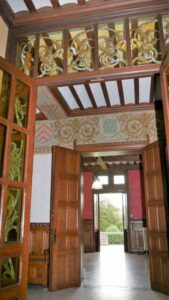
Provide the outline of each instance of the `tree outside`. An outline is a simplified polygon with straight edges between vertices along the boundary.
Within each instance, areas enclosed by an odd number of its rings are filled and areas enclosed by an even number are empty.
[[[123,239],[123,219],[122,202],[122,198],[121,194],[104,194],[100,195],[100,231],[108,234],[108,240],[109,244],[123,244],[124,240]],[[112,200],[115,199],[115,201]]]

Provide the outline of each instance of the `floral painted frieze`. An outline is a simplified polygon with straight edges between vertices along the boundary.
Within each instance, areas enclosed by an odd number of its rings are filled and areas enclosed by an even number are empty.
[[[155,114],[154,110],[150,110],[146,111],[142,111],[112,114],[105,115],[89,116],[64,119],[53,121],[38,121],[36,125],[36,129],[35,148],[50,147],[53,145],[56,145],[69,148],[73,148],[74,142],[75,140],[77,144],[95,144],[102,143],[125,142],[134,142],[145,141],[148,139],[151,141],[155,141],[157,138],[157,132]]]

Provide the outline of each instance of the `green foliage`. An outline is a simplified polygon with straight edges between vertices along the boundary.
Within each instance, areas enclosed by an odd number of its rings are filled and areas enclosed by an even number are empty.
[[[123,244],[124,242],[123,232],[119,233],[121,232],[117,233],[109,234],[109,238],[108,241],[109,239],[109,244]]]
[[[105,201],[101,201],[100,204],[100,231],[105,232],[107,231],[112,232],[123,231],[122,211],[121,209],[115,207],[109,202]]]
[[[106,230],[106,232],[117,232],[122,231],[118,229],[120,228],[115,224],[111,224]]]

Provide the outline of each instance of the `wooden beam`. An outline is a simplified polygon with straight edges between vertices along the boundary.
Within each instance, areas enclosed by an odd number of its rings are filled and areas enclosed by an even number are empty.
[[[121,106],[124,106],[125,105],[124,96],[122,82],[122,80],[117,80],[117,82],[119,94]]]
[[[29,12],[33,13],[31,12],[36,12],[36,9],[33,2],[31,1],[33,0],[24,0],[24,2],[27,7],[29,11]]]
[[[85,83],[85,85],[86,91],[93,106],[93,108],[97,108],[97,105],[94,97],[90,87],[89,83]]]
[[[88,42],[91,48],[91,68],[94,69],[95,67],[94,58],[95,52],[95,50],[96,52],[94,43],[95,35],[95,34],[93,26],[87,26],[85,27],[86,33],[86,37],[87,35]]]
[[[14,20],[14,14],[12,10],[6,0],[4,1],[0,1],[0,15],[3,19],[6,24],[8,25],[12,25],[12,24]]]
[[[137,77],[138,78],[134,78],[134,84],[135,98],[135,104],[138,105],[139,103],[139,78]]]
[[[104,96],[107,107],[111,107],[111,105],[108,93],[105,82],[101,82],[101,86]]]
[[[74,87],[73,86],[69,86],[70,89],[76,101],[76,102],[81,110],[84,110],[83,104],[82,103]]]
[[[159,49],[163,56],[164,56],[165,52],[165,42],[164,33],[162,19],[162,15],[158,15],[158,25],[159,37],[159,41],[160,49]]]
[[[137,153],[134,151],[138,150],[140,152],[147,144],[148,146],[148,142],[146,139],[145,141],[141,141],[137,142],[138,141],[132,142],[121,142],[98,144],[89,144],[81,145],[77,144],[76,146],[76,150],[83,152],[96,151],[120,151],[122,155],[124,152],[126,156],[126,150],[128,154],[135,153]]]
[[[53,8],[57,8],[60,7],[60,4],[58,0],[50,0],[51,4],[52,4]]]
[[[129,21],[128,17],[126,20],[125,18],[124,29],[124,38],[126,39],[127,51],[127,63],[128,61],[127,65],[129,66],[132,66],[132,62],[131,53],[130,49],[131,51],[130,36]],[[125,57],[122,58],[125,59]]]
[[[129,164],[129,162],[127,165],[119,164],[120,165],[113,164],[108,166],[108,170],[107,171],[103,171],[100,167],[96,165],[92,166],[86,166],[82,164],[82,168],[84,172],[102,172],[103,174],[107,174],[107,173],[116,171],[117,172],[125,172],[129,170],[142,170],[142,163],[133,164]],[[99,193],[108,193],[108,192],[112,193],[113,191],[112,185],[111,187],[110,187],[105,188],[105,187],[101,190],[99,190]],[[124,186],[124,190],[126,189]],[[116,190],[115,191],[116,193]]]
[[[95,24],[99,19],[99,22],[109,22],[121,19],[128,17],[138,17],[147,16],[159,13],[165,14],[168,9],[168,0],[158,1],[160,0],[153,0],[149,1],[145,0],[140,1],[140,0],[121,1],[117,0],[109,1],[99,1],[94,3],[91,1],[87,2],[87,5],[69,5],[70,9],[68,9],[63,5],[60,9],[50,10],[50,14],[45,12],[49,12],[48,8],[42,11],[38,9],[36,17],[32,14],[23,14],[15,18],[14,24],[13,24],[17,31],[18,28],[18,34],[26,33],[35,31],[35,23],[36,25],[36,32],[40,30],[41,32],[49,29],[50,31],[56,29],[67,28],[71,25],[72,27],[79,26],[86,26],[86,24]]]
[[[98,70],[100,65],[99,58],[99,54],[98,39],[98,24],[95,24],[94,27],[94,47],[93,52],[94,50],[93,54],[94,58],[94,65],[96,70]]]
[[[151,81],[150,94],[150,103],[153,103],[154,101],[155,94],[154,90],[155,92],[154,87],[154,76],[151,77]]]
[[[57,88],[58,87],[49,87],[49,89],[55,98],[57,102],[58,101],[61,106],[64,110],[68,117],[69,113],[70,115],[71,110],[64,98],[60,92]]]
[[[86,1],[84,0],[78,0],[78,4],[81,5],[87,4],[86,3]]]
[[[68,115],[72,117],[85,116],[94,115],[116,113],[120,113],[125,111],[126,112],[130,112],[141,111],[145,110],[145,111],[149,110],[154,109],[154,103],[144,103],[137,105],[129,104],[125,106],[118,105],[109,107],[108,107],[88,108],[82,111],[83,110],[75,111],[70,111],[72,112]]]
[[[60,86],[61,85],[66,85],[73,84],[84,83],[84,81],[96,82],[102,80],[111,80],[126,79],[138,77],[143,76],[141,77],[147,76],[151,76],[154,74],[159,73],[161,64],[150,64],[152,65],[137,66],[121,68],[98,70],[94,71],[76,72],[68,74],[63,74],[59,76],[58,75],[42,77],[36,78],[36,84],[39,85],[55,86],[56,85]]]
[[[141,155],[138,154],[120,155],[114,155],[108,156],[104,156],[102,152],[101,156],[104,160],[105,163],[118,162],[116,161],[120,162],[124,162],[125,160],[125,162],[136,161],[141,161]],[[82,157],[82,162],[85,163],[96,163],[97,161],[97,157]],[[140,153],[141,154],[141,150]]]
[[[45,120],[47,120],[48,119],[44,113],[40,112],[41,113],[37,113],[36,116],[36,121]]]

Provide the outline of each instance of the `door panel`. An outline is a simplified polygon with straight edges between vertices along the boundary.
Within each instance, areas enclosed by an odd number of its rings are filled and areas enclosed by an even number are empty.
[[[164,119],[166,136],[167,145],[168,163],[169,164],[169,52],[167,52],[166,56],[162,64],[161,65],[160,75],[161,83],[161,90],[162,94]],[[169,167],[169,165],[167,166]]]
[[[151,285],[153,289],[167,294],[169,296],[169,265],[168,248],[167,237],[166,214],[165,197],[164,189],[165,185],[163,185],[162,176],[162,171],[161,167],[159,146],[158,141],[144,148],[143,157],[144,178],[145,192],[145,196],[147,216],[148,243],[149,254],[150,268]]]
[[[15,300],[15,299],[26,300],[27,278],[28,256],[28,238],[29,230],[31,185],[33,149],[35,119],[36,97],[35,88],[31,79],[26,76],[14,67],[6,63],[7,62],[0,57],[0,190],[1,194],[0,203],[0,289],[0,299]]]
[[[53,147],[53,156],[52,177],[51,224],[50,249],[50,263],[49,286],[50,290],[55,290],[80,285],[80,221],[80,156],[79,152],[59,147]]]

